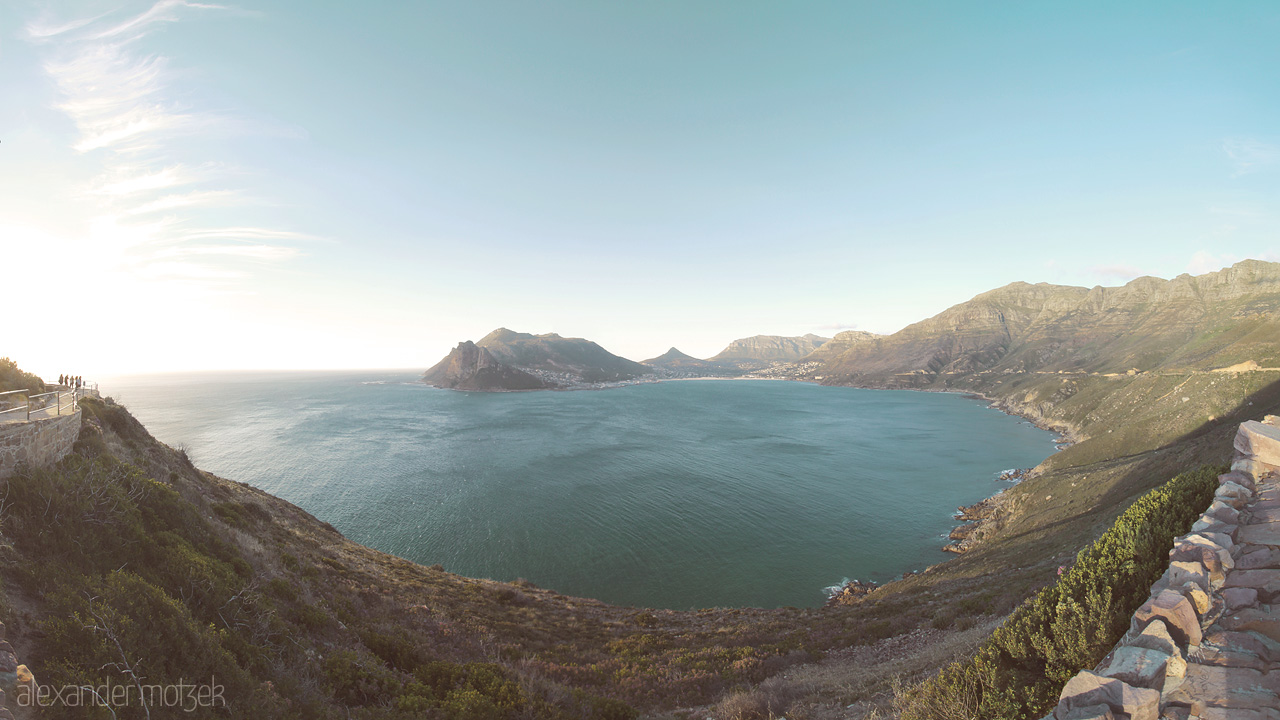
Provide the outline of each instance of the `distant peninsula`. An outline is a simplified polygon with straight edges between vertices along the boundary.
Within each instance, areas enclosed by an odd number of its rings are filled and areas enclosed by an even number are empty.
[[[568,338],[552,333],[537,335],[499,328],[478,341],[463,341],[444,358],[423,374],[423,381],[436,387],[474,391],[516,391],[550,389],[587,389],[661,380],[705,377],[784,376],[794,371],[793,364],[811,353],[830,339],[814,335],[791,337],[760,335],[736,340],[711,359],[698,359],[673,348],[662,355],[639,363],[611,353],[592,341],[580,338]]]

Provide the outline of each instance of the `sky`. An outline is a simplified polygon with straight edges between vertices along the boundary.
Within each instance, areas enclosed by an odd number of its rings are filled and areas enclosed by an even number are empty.
[[[674,2],[343,2],[314,0],[5,2],[0,6],[0,286],[7,299],[0,353],[47,377],[213,369],[428,368],[460,340],[478,339],[495,328],[586,337],[633,360],[656,356],[673,346],[701,358],[746,335],[893,331],[1014,280],[1092,286],[1215,270],[1245,258],[1280,259],[1280,4],[1272,2]]]

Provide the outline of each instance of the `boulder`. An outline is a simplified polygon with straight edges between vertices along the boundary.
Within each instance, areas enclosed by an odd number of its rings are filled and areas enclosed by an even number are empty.
[[[1271,708],[1255,709],[1239,709],[1210,707],[1204,709],[1198,716],[1198,720],[1280,720],[1280,710]]]
[[[1051,720],[1055,718],[1058,720],[1115,720],[1115,716],[1110,707],[1104,704],[1076,708],[1067,711],[1063,714],[1055,714],[1044,720]]]
[[[1265,673],[1254,669],[1204,665],[1192,663],[1188,667],[1185,680],[1165,697],[1166,703],[1192,707],[1193,713],[1202,715],[1204,709],[1212,707],[1242,710],[1259,710],[1276,707],[1277,693],[1280,688],[1280,673]]]
[[[1131,639],[1127,644],[1137,647],[1156,650],[1172,656],[1176,655],[1180,656],[1181,652],[1177,644],[1170,635],[1164,622],[1157,619],[1151,621],[1142,631]]]
[[[1175,547],[1180,547],[1186,545],[1198,546],[1213,552],[1220,561],[1222,570],[1229,570],[1235,565],[1232,553],[1233,546],[1228,536],[1217,536],[1229,544],[1222,544],[1207,536],[1199,534],[1187,535],[1175,541]]]
[[[1179,561],[1198,563],[1204,566],[1210,574],[1222,575],[1224,568],[1223,560],[1215,551],[1205,546],[1192,543],[1180,542],[1169,553],[1171,563]]]
[[[1253,479],[1256,485],[1257,482],[1270,477],[1274,477],[1277,473],[1277,466],[1260,461],[1254,458],[1244,457],[1233,461],[1231,465],[1231,471],[1247,475]]]
[[[1212,517],[1225,524],[1231,525],[1239,523],[1239,511],[1221,499],[1215,499],[1205,511],[1205,515]]]
[[[1202,562],[1180,561],[1171,561],[1169,568],[1169,585],[1176,588],[1186,583],[1193,583],[1199,586],[1206,592],[1210,589],[1209,571]]]
[[[1202,514],[1193,524],[1191,529],[1193,533],[1216,534],[1224,535],[1234,539],[1237,535],[1237,525],[1226,523],[1216,517],[1206,514]]]
[[[1256,590],[1258,599],[1266,603],[1270,603],[1280,595],[1280,570],[1272,569],[1264,569],[1244,570],[1235,570],[1228,576],[1224,588],[1250,588]]]
[[[1268,478],[1275,477],[1276,466],[1267,464],[1252,457],[1237,457],[1231,463],[1231,471],[1253,478],[1254,487],[1261,480]]]
[[[1128,714],[1132,720],[1158,720],[1160,693],[1154,689],[1134,687],[1121,680],[1083,670],[1065,684],[1054,716],[1061,718],[1072,717],[1071,713],[1105,704],[1113,711]]]
[[[1220,485],[1233,484],[1246,489],[1252,492],[1255,488],[1255,483],[1253,478],[1249,475],[1243,472],[1237,471],[1232,471],[1227,473],[1219,475],[1218,478]]]
[[[1252,482],[1242,475],[1227,474],[1218,476],[1219,486],[1214,493],[1216,497],[1240,498],[1246,501],[1253,499],[1254,495]],[[1239,481],[1249,482],[1248,487]]]
[[[1229,554],[1234,554],[1235,542],[1231,536],[1225,534],[1209,532],[1190,533],[1185,539],[1189,539],[1196,536],[1202,537],[1218,547],[1222,548],[1227,550]]]
[[[1266,522],[1244,526],[1238,533],[1238,539],[1243,544],[1264,545],[1274,547],[1280,546],[1280,522]]]
[[[1202,586],[1194,582],[1187,582],[1175,589],[1183,594],[1192,604],[1198,616],[1202,619],[1209,613],[1212,607],[1212,603],[1210,595],[1204,590]]]
[[[1280,643],[1265,636],[1254,632],[1242,632],[1228,631],[1214,628],[1202,639],[1202,644],[1209,643],[1222,648],[1236,652],[1245,652],[1256,656],[1268,663],[1275,663],[1280,662]]]
[[[1242,554],[1236,566],[1241,569],[1253,569],[1272,568],[1280,566],[1280,559],[1277,559],[1270,548],[1263,546],[1250,546],[1254,548]]]
[[[1144,628],[1151,620],[1158,619],[1163,621],[1170,636],[1183,647],[1198,645],[1202,636],[1202,632],[1198,617],[1190,601],[1181,594],[1173,590],[1163,590],[1157,596],[1151,598],[1136,611],[1132,619],[1136,629]]]
[[[1220,626],[1225,630],[1255,633],[1280,644],[1280,618],[1268,612],[1264,612],[1257,608],[1246,608],[1235,612],[1219,621]]]
[[[1100,675],[1119,679],[1132,686],[1147,688],[1163,691],[1169,663],[1172,655],[1159,650],[1125,645],[1121,645],[1114,650]],[[1185,674],[1185,663],[1182,669]]]
[[[1244,455],[1269,465],[1280,465],[1280,427],[1265,424],[1255,421],[1246,421],[1240,425],[1234,443],[1235,449]]]
[[[1226,611],[1231,612],[1243,608],[1256,606],[1258,599],[1257,589],[1252,588],[1233,587],[1224,589],[1222,594],[1226,607]]]

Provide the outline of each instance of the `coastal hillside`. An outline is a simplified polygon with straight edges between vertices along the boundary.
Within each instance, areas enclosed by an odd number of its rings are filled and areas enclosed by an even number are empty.
[[[468,341],[460,343],[449,355],[423,374],[423,381],[438,387],[474,390],[518,390],[568,388],[629,380],[652,374],[654,368],[612,354],[594,342],[580,338],[565,338],[553,333],[537,335],[499,328],[475,343]]]
[[[1155,450],[1231,413],[1239,402],[1280,379],[1280,264],[1249,260],[1216,272],[1167,280],[1144,277],[1117,288],[1092,288],[1016,283],[984,293],[894,334],[859,343],[801,375],[830,385],[970,391],[989,398],[1001,408],[1056,429],[1075,444],[1047,460],[1044,468],[1069,466]]]
[[[714,363],[766,363],[778,361],[797,361],[814,352],[830,339],[812,334],[796,337],[789,337],[769,335],[760,335],[734,340],[719,353],[708,360]]]
[[[1280,365],[1280,264],[1248,260],[1223,270],[1198,276],[1182,275],[1169,281],[1145,276],[1120,287],[1077,287],[1017,282],[985,293],[889,336],[853,344],[840,352],[821,355],[826,382],[895,387],[932,387],[946,382],[949,377],[991,373],[1131,374],[1222,369],[1251,362],[1263,367]]]
[[[870,332],[855,330],[848,330],[837,333],[831,340],[824,343],[802,359],[806,361],[812,361],[825,362],[842,354],[847,351],[876,339],[882,336]]]

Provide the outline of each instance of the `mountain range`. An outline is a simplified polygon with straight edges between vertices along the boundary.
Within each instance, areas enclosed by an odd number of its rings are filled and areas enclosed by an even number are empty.
[[[1265,367],[1280,365],[1280,332],[1274,315],[1280,306],[1280,264],[1248,259],[1224,270],[1198,276],[1182,275],[1171,280],[1143,276],[1120,287],[1083,287],[1017,282],[986,292],[888,336],[853,330],[828,338],[810,334],[798,337],[761,335],[735,340],[713,357],[702,360],[673,349],[641,364],[619,357],[584,339],[496,330],[475,344],[492,356],[478,356],[463,344],[423,376],[426,383],[461,389],[537,389],[678,376],[734,376],[775,368],[771,376],[868,387],[946,388],[961,378],[1020,373],[1132,374],[1223,368],[1250,361]]]
[[[758,335],[733,341],[722,351],[710,359],[711,362],[726,362],[793,361],[802,359],[817,350],[831,339],[811,334],[798,337],[788,337],[769,335]]]
[[[918,387],[936,384],[944,377],[980,373],[1134,373],[1222,368],[1250,360],[1273,367],[1280,356],[1280,334],[1275,313],[1280,307],[1280,264],[1249,260],[1223,270],[1198,276],[1185,275],[1169,280],[1143,276],[1121,287],[1079,287],[1017,282],[982,294],[889,336],[862,340],[838,351],[809,356],[823,361],[824,383]]]

